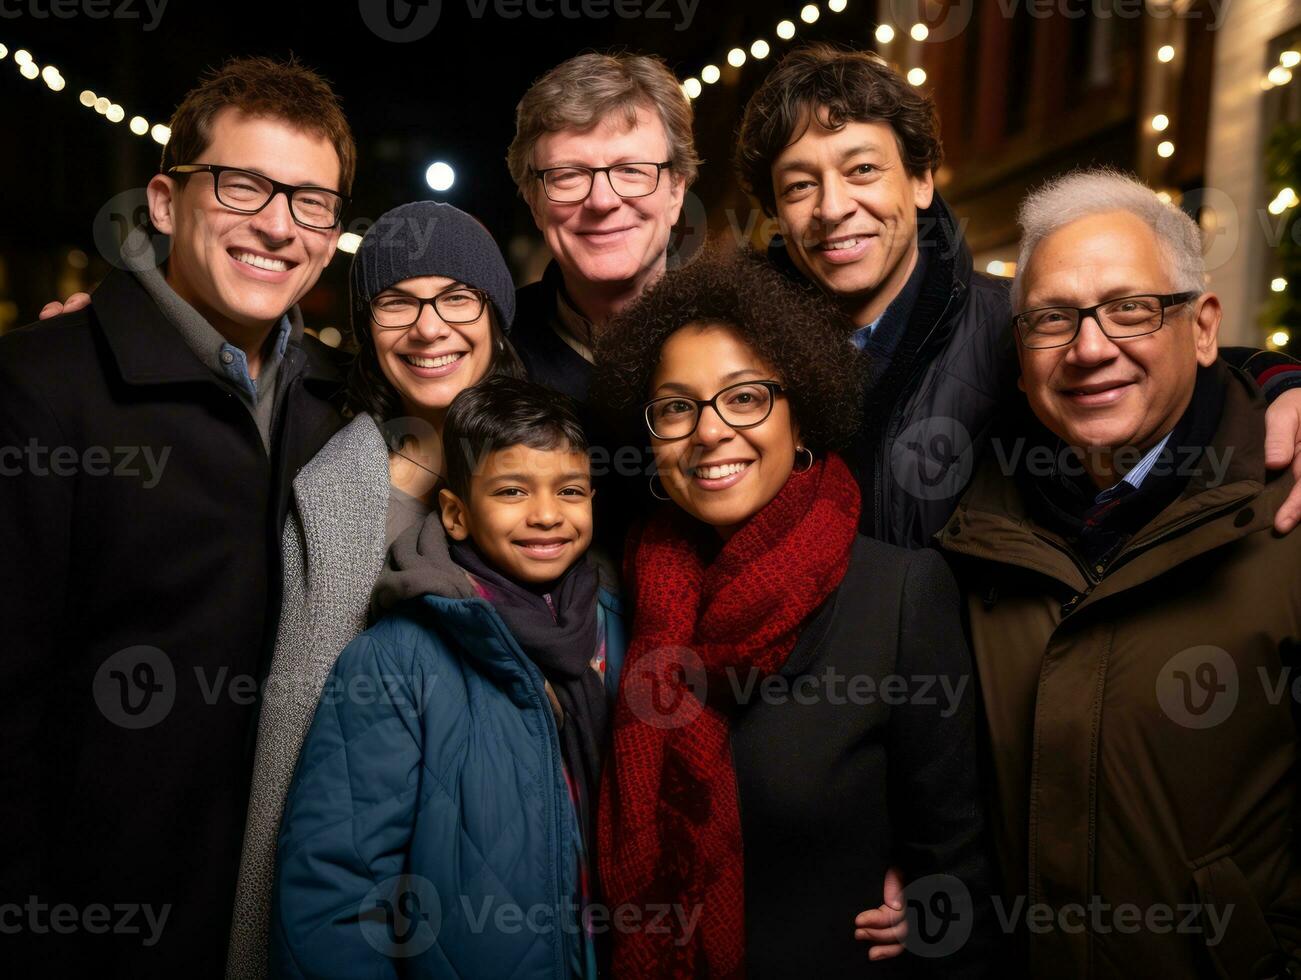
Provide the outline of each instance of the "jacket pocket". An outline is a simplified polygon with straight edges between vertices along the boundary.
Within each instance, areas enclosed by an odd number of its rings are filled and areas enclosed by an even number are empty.
[[[1272,977],[1278,975],[1281,961],[1281,950],[1245,877],[1231,856],[1224,854],[1194,868],[1193,881],[1200,909],[1199,918],[1208,954],[1219,976],[1225,980]]]

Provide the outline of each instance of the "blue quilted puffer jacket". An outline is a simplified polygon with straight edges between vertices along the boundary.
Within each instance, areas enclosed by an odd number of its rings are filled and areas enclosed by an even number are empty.
[[[487,601],[427,595],[405,603],[354,640],[341,654],[328,680],[297,766],[281,826],[271,929],[271,973],[279,977],[568,978],[592,972],[591,950],[578,929],[578,827],[562,767],[556,721],[540,674]],[[613,700],[626,641],[617,598],[602,590],[598,607],[606,637],[606,686]]]

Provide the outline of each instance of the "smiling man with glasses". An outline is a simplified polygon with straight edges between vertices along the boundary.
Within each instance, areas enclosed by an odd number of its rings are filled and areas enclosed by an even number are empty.
[[[1200,233],[1194,220],[1133,179],[1106,170],[1071,174],[1030,195],[1021,210],[1023,236],[1012,298],[1025,412],[1009,421],[940,538],[965,586],[972,647],[981,681],[993,779],[987,786],[1007,909],[1017,908],[1015,954],[1005,973],[1045,976],[1292,976],[1301,939],[1301,882],[1293,830],[1298,810],[1296,705],[1277,695],[1295,664],[1301,633],[1301,538],[1274,532],[1273,517],[1295,480],[1266,472],[1265,405],[1252,381],[1219,357],[1220,302],[1205,283]],[[1128,907],[1147,928],[1124,928]]]
[[[660,59],[641,55],[591,53],[569,59],[534,82],[518,105],[516,134],[508,153],[509,168],[553,257],[541,281],[519,289],[514,342],[532,379],[585,402],[597,334],[605,324],[665,271],[670,235],[699,164],[692,136],[692,109],[673,74]]]
[[[333,400],[343,385],[332,352],[304,333],[296,304],[315,284],[337,246],[340,214],[355,171],[355,145],[336,98],[326,81],[298,63],[254,58],[232,60],[185,96],[174,116],[160,171],[147,182],[149,224],[134,231],[122,249],[122,265],[99,284],[88,306],[0,337],[0,452],[29,445],[41,451],[0,474],[0,617],[8,629],[0,678],[8,702],[0,719],[0,827],[0,900],[81,910],[88,928],[5,936],[6,959],[15,975],[136,977],[223,976],[249,789],[260,682],[277,628],[281,587],[279,544],[293,477],[342,423]],[[156,929],[94,929],[91,909],[129,907]],[[128,465],[107,466],[109,447]]]

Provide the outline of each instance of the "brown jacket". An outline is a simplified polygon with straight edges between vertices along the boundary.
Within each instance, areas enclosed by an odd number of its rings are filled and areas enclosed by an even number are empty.
[[[1301,942],[1301,874],[1292,835],[1297,793],[1294,673],[1301,655],[1301,535],[1277,536],[1272,516],[1293,482],[1289,475],[1266,482],[1263,458],[1264,404],[1245,378],[1222,368],[1227,389],[1219,431],[1180,496],[1131,539],[1109,566],[1084,566],[1061,537],[1031,520],[1016,481],[1005,476],[992,452],[938,541],[955,559],[964,589],[987,723],[992,769],[991,821],[1004,877],[1001,920],[1017,936],[1016,953],[1034,977],[1153,977],[1176,978],[1272,976]],[[1208,461],[1227,459],[1218,482]]]

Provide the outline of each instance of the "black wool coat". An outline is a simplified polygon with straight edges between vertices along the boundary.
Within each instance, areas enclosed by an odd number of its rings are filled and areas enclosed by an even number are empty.
[[[98,287],[88,308],[0,336],[0,618],[4,632],[0,679],[5,704],[0,723],[0,902],[22,902],[22,929],[4,942],[17,956],[36,955],[43,975],[122,977],[222,975],[246,809],[260,683],[275,635],[281,583],[279,543],[293,476],[342,424],[336,403],[343,382],[333,352],[309,336],[288,348],[280,370],[270,456],[247,407],[193,353],[133,276],[114,272]],[[60,913],[72,928],[54,928],[54,905],[73,908]]]

